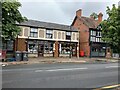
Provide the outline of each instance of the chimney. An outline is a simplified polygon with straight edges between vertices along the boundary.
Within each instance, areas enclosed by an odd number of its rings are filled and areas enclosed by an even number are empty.
[[[91,19],[95,19],[91,14],[90,17]]]
[[[101,13],[99,13],[98,18],[98,22],[99,24],[102,20],[103,14]]]
[[[76,11],[76,15],[77,17],[81,17],[82,13],[82,9],[80,9]]]

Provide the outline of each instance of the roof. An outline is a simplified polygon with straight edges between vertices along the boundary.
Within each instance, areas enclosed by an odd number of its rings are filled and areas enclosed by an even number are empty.
[[[84,16],[79,17],[75,16],[74,21],[73,19],[72,27],[75,22],[77,18],[83,22],[84,24],[90,28],[97,28],[98,24],[97,20],[95,20],[89,17],[82,17]]]
[[[40,21],[34,20],[29,20],[24,22],[23,22],[17,25],[23,26],[27,26],[41,28],[54,29],[66,31],[74,31],[78,32],[79,31],[75,28],[68,25],[65,25],[53,23]]]

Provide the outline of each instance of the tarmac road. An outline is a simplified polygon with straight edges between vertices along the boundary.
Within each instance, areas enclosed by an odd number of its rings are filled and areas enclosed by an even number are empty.
[[[84,64],[66,63],[56,63],[52,64],[40,64],[22,65],[18,65],[3,67],[2,74],[2,80],[3,78],[2,84],[3,88],[97,88],[109,85],[115,85],[119,83],[118,80],[118,67],[119,69],[118,63],[113,63],[95,64]]]

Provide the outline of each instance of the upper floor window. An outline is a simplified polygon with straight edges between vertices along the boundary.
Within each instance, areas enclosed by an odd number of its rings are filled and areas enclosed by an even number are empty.
[[[98,37],[101,37],[101,32],[96,32],[96,36]]]
[[[66,32],[66,40],[71,40],[71,32]]]
[[[92,36],[96,36],[96,31],[91,30],[91,34]]]
[[[37,38],[38,36],[38,32],[37,28],[31,28],[30,33],[30,37],[34,37]]]
[[[46,38],[52,39],[53,37],[53,30],[46,30]]]
[[[90,41],[96,42],[95,41],[95,37],[92,37],[91,35]]]

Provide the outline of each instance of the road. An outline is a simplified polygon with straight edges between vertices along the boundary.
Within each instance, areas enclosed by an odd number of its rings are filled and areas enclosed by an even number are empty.
[[[3,67],[2,73],[3,77],[2,76],[3,80],[2,84],[3,88],[97,88],[109,85],[115,85],[119,83],[118,80],[118,67],[119,69],[118,63],[114,63],[94,64],[83,64],[67,63],[63,63],[59,64],[57,63],[55,64],[41,64],[23,65],[9,66]]]

